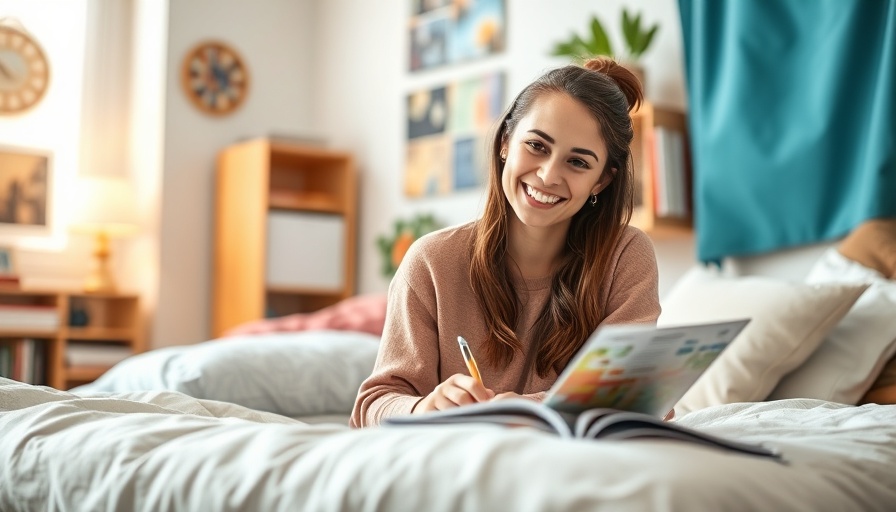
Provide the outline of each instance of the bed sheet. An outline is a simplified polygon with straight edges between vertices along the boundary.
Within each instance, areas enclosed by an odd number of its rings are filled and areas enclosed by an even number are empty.
[[[311,425],[225,403],[194,399],[175,392],[134,393],[92,398],[0,379],[0,461],[0,510],[197,510],[342,510],[532,510],[867,510],[892,510],[896,500],[896,406],[847,406],[812,400],[790,400],[757,404],[734,404],[697,411],[678,420],[684,425],[750,441],[774,444],[784,450],[787,464],[667,440],[603,442],[561,439],[535,431],[484,426],[400,427],[353,430],[341,425]]]

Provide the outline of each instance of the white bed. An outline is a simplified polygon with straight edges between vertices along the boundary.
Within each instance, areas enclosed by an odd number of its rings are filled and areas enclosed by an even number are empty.
[[[744,314],[754,317],[750,332],[744,332],[675,408],[679,423],[726,437],[776,446],[783,452],[786,463],[671,441],[568,441],[534,431],[483,426],[350,428],[344,424],[357,386],[373,365],[377,340],[369,334],[331,331],[277,334],[217,341],[156,351],[127,360],[93,385],[66,392],[0,379],[0,460],[11,461],[0,465],[0,510],[397,510],[895,510],[896,497],[896,405],[854,405],[896,348],[896,282],[870,274],[826,250],[818,250],[797,278],[733,277],[695,267],[664,300],[664,323]]]
[[[72,394],[5,381],[0,381],[3,412],[0,416],[0,459],[12,462],[0,465],[0,509],[5,511],[32,510],[263,510],[267,511],[330,510],[533,510],[892,510],[896,500],[896,406],[869,405],[858,407],[802,400],[719,406],[689,414],[681,423],[719,434],[779,446],[784,452],[787,464],[675,442],[651,441],[600,442],[563,440],[533,431],[480,426],[356,429],[333,425],[310,426],[278,415],[256,412],[230,404],[193,399],[175,392],[133,394],[112,398],[80,398]]]

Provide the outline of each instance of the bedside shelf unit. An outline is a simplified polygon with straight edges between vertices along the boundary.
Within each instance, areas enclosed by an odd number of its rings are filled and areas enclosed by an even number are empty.
[[[127,349],[129,355],[145,351],[138,296],[134,294],[107,293],[97,294],[72,291],[0,288],[0,348],[10,360],[20,359],[20,364],[30,368],[25,374],[20,367],[17,375],[3,375],[12,378],[28,375],[30,383],[46,385],[59,389],[66,389],[95,380],[110,368],[112,364],[71,365],[66,355],[73,345],[107,346]],[[83,326],[71,326],[69,321],[79,316],[87,323]]]
[[[348,153],[317,147],[275,142],[262,138],[229,146],[219,153],[217,168],[212,320],[212,335],[217,337],[238,324],[263,318],[317,310],[352,296],[355,290],[357,191],[357,179],[353,156]]]
[[[687,117],[682,111],[657,106],[645,101],[632,116],[634,135],[631,147],[635,180],[635,207],[631,222],[654,238],[674,238],[693,235],[692,199],[691,195],[692,171],[688,140]],[[664,190],[672,191],[677,198],[675,202],[679,207],[677,212],[664,213],[660,205]]]

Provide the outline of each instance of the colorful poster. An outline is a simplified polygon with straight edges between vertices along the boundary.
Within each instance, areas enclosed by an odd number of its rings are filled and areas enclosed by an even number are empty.
[[[411,15],[409,26],[409,71],[415,71],[429,69],[449,64],[480,58],[502,52],[505,46],[505,9],[504,0],[412,0]]]
[[[475,187],[485,182],[487,140],[494,123],[502,114],[504,98],[504,74],[495,73],[409,94],[407,98],[407,134],[408,142],[406,158],[405,193],[411,197],[418,197],[447,194],[457,190]]]

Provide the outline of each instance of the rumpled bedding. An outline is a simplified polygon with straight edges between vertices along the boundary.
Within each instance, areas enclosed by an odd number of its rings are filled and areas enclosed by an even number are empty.
[[[122,393],[92,398],[0,378],[0,494],[0,511],[40,510],[319,511],[383,510],[404,511],[506,510],[525,511],[564,510],[893,510],[896,494],[896,406],[869,405],[855,407],[814,400],[790,400],[752,404],[734,404],[699,410],[676,421],[718,435],[777,446],[785,453],[786,463],[673,441],[652,440],[604,441],[566,440],[536,431],[480,425],[433,427],[386,427],[354,430],[338,425],[313,425],[227,403],[195,399],[177,392]]]

